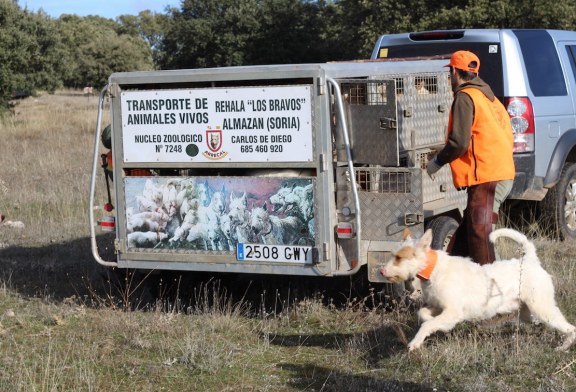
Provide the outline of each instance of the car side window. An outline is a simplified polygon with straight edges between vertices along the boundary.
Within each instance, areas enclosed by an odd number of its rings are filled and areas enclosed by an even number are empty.
[[[576,78],[576,45],[569,45],[567,46],[566,47],[568,56],[574,76],[575,80]]]
[[[544,30],[513,30],[519,42],[527,73],[530,87],[535,96],[563,96],[567,95],[567,90],[565,81],[555,44],[548,32]]]

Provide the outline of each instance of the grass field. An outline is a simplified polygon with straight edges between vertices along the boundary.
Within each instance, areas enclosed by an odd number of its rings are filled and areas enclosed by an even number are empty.
[[[160,295],[147,307],[140,301],[139,278],[100,267],[92,259],[88,236],[87,201],[96,115],[97,99],[70,90],[55,94],[28,98],[17,103],[12,114],[1,119],[0,211],[10,220],[24,221],[25,229],[0,228],[0,391],[576,391],[576,349],[564,354],[553,350],[561,338],[541,325],[520,325],[516,314],[506,322],[463,323],[450,333],[433,335],[419,353],[407,354],[406,344],[418,327],[414,311],[399,305],[385,309],[373,304],[369,293],[366,298],[344,293],[334,302],[325,290],[294,302],[298,292],[286,289],[287,279],[267,283],[267,292],[259,292],[264,285],[252,281],[235,293],[218,277],[146,276]],[[535,239],[545,268],[554,276],[558,302],[569,320],[576,322],[575,244]]]

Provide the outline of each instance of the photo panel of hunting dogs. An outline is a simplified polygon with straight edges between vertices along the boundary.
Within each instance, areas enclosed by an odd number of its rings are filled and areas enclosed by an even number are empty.
[[[127,177],[125,181],[127,248],[178,249],[235,252],[237,243],[257,244],[315,246],[314,182],[312,178],[270,177]]]

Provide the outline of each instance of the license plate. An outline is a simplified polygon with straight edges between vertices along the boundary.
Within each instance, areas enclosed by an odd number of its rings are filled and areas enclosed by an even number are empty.
[[[307,264],[312,264],[312,247],[308,246],[295,246],[275,245],[251,244],[237,243],[237,260],[242,261],[261,261],[284,262]]]

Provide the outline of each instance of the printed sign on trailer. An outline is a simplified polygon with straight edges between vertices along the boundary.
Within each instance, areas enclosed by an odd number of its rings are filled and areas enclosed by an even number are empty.
[[[314,179],[308,177],[125,177],[125,186],[127,248],[151,248],[164,251],[225,251],[233,253],[240,249],[237,260],[308,263],[312,260],[312,249],[316,244]]]
[[[252,87],[212,89],[194,89],[127,91],[121,93],[121,105],[124,159],[125,163],[168,162],[310,162],[313,158],[312,135],[312,104],[311,85],[298,86]]]

